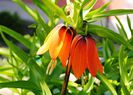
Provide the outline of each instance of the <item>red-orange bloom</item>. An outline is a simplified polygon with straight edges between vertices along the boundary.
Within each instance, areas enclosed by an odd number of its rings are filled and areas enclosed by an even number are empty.
[[[58,25],[50,32],[45,40],[43,45],[41,46],[37,52],[38,55],[45,53],[48,49],[50,54],[50,55],[52,59],[52,60],[56,60],[57,57],[59,57],[59,59],[60,59],[63,66],[66,66],[66,62],[69,56],[69,52],[72,40],[74,34],[74,30],[73,30],[69,27],[64,26],[63,24],[60,24]]]
[[[93,77],[97,75],[95,74],[99,71],[101,73],[103,73],[103,68],[98,57],[98,55],[96,45],[94,40],[89,36],[84,36],[78,35],[73,39],[72,43],[70,55],[70,59],[69,61],[72,68],[74,74],[77,78],[81,77],[81,76],[87,67],[89,71]]]

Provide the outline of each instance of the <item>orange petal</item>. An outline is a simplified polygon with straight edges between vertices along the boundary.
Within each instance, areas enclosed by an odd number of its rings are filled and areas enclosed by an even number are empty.
[[[73,52],[77,43],[82,37],[81,35],[76,35],[73,40],[70,48],[70,59],[73,58],[73,54],[75,54]],[[69,64],[70,66],[68,67],[71,67],[71,62],[69,60]]]
[[[73,40],[71,46],[70,55],[73,50],[74,50],[77,43],[82,37],[81,35],[76,35]]]
[[[63,41],[65,37],[66,33],[66,27],[64,26],[60,28],[60,30],[55,33],[52,37],[52,42],[49,48],[49,52],[52,59],[56,59],[59,54],[60,51],[63,45]]]
[[[78,41],[75,46],[75,47],[72,52],[72,56],[70,56],[70,61],[72,65],[72,69],[74,74],[77,78],[81,77],[81,76],[86,68],[86,54],[87,56],[86,47],[87,49],[86,40],[83,38],[82,38],[79,40]]]
[[[103,72],[103,68],[101,64],[99,59],[97,50],[95,42],[91,37],[86,38],[88,39],[88,61],[87,66],[90,72],[93,77],[97,75],[96,74],[99,70],[102,74]]]
[[[56,34],[57,36],[57,34],[59,30],[63,25],[64,24],[60,24],[56,26],[48,35],[45,40],[43,45],[41,46],[37,52],[37,55],[40,55],[46,52],[49,48],[54,39],[53,38]]]
[[[69,56],[71,43],[73,35],[73,33],[68,29],[66,33],[65,38],[63,42],[63,45],[60,51],[59,56],[60,59],[63,66],[66,66],[66,62]]]

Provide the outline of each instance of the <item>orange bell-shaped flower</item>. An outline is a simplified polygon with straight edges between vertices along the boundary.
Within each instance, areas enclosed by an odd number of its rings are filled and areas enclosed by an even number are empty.
[[[37,52],[38,55],[45,53],[48,49],[52,60],[56,60],[57,57],[59,57],[59,59],[60,59],[63,66],[66,66],[66,62],[69,56],[69,52],[72,40],[74,34],[74,30],[70,27],[67,27],[62,24],[60,24],[56,26],[48,35],[45,40],[43,45],[41,46]]]
[[[85,70],[87,67],[89,71],[93,77],[97,75],[95,74],[99,71],[101,73],[103,73],[103,68],[100,62],[97,51],[96,45],[94,40],[89,36],[84,36],[78,35],[76,36],[75,36],[74,40],[73,38],[70,54],[70,58],[69,63],[70,61],[70,67],[71,65],[74,74],[77,78],[81,77],[81,76]]]

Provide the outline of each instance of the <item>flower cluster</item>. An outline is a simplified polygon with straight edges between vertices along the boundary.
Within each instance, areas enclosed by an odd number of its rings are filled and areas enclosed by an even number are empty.
[[[69,27],[64,26],[66,25],[60,24],[59,24],[51,31],[45,40],[43,45],[41,46],[37,52],[38,55],[45,53],[48,49],[52,60],[55,61],[58,56],[61,62],[64,67],[65,67],[68,63],[71,68],[72,66],[72,70],[74,74],[77,78],[80,78],[83,73],[86,70],[84,69],[88,69],[92,76],[96,76],[97,71],[98,72],[103,73],[103,68],[98,57],[97,49],[96,46],[95,42],[91,36],[87,35],[88,36],[83,36],[79,34],[78,33],[75,37],[75,32],[73,28]]]

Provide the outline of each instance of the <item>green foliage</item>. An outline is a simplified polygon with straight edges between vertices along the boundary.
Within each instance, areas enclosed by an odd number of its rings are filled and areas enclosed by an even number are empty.
[[[51,58],[50,57],[48,52],[38,57],[36,54],[38,47],[43,44],[44,40],[52,28],[55,27],[61,20],[64,24],[72,26],[78,33],[85,35],[88,34],[95,37],[96,35],[97,46],[98,44],[102,64],[104,67],[104,74],[98,73],[95,78],[90,75],[88,71],[85,72],[81,78],[74,81],[69,81],[67,89],[68,91],[68,95],[130,95],[133,91],[133,37],[132,39],[133,32],[132,23],[128,15],[127,17],[127,21],[131,34],[132,34],[130,39],[127,37],[126,30],[118,17],[116,17],[118,23],[117,27],[119,31],[119,33],[105,27],[99,25],[95,25],[91,22],[94,22],[104,17],[122,15],[133,14],[133,10],[131,9],[106,10],[110,2],[105,4],[97,9],[93,10],[94,5],[96,4],[97,0],[75,0],[75,2],[71,2],[71,0],[67,0],[67,4],[66,4],[65,8],[61,8],[57,5],[55,3],[56,0],[33,0],[33,5],[34,3],[37,9],[32,9],[21,0],[12,0],[17,4],[24,10],[33,18],[36,23],[28,27],[36,28],[34,35],[27,38],[26,37],[7,27],[0,25],[0,33],[8,48],[0,47],[0,55],[3,57],[0,59],[5,59],[6,61],[1,61],[0,74],[0,88],[15,88],[16,92],[22,95],[27,95],[31,91],[36,95],[60,95],[65,72],[66,68],[63,68],[59,60],[51,75],[46,75],[46,71]],[[8,35],[19,42],[27,49],[27,52],[8,39],[4,34]],[[38,8],[49,18],[47,23],[40,14],[37,8]],[[70,78],[73,74],[71,71]],[[98,36],[101,40],[97,40]],[[22,90],[18,90],[19,87]]]

